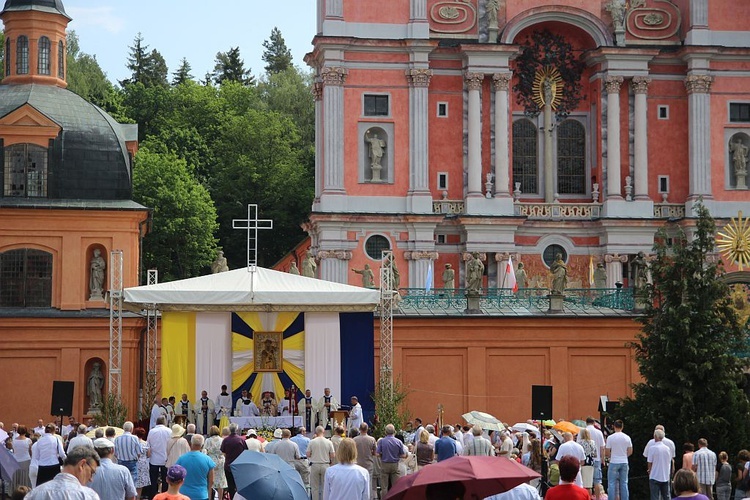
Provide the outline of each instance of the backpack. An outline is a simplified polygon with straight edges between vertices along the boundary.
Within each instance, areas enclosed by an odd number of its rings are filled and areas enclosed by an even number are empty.
[[[558,485],[560,479],[560,475],[559,466],[556,462],[550,465],[548,473],[548,483],[552,486]]]

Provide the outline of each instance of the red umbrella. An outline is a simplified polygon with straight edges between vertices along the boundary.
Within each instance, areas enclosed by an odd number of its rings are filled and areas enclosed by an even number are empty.
[[[541,477],[538,473],[516,462],[503,457],[479,456],[457,456],[429,465],[414,474],[400,478],[385,498],[391,500],[428,499],[427,491],[430,484],[443,494],[451,486],[458,486],[459,492],[463,486],[463,499],[483,498],[512,489],[520,484]],[[458,492],[452,498],[462,495]],[[430,497],[434,496],[431,487]]]

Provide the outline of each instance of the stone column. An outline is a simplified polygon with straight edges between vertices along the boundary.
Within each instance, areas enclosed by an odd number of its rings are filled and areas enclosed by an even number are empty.
[[[409,274],[408,287],[413,288],[425,289],[427,274],[431,261],[433,265],[433,272],[432,289],[441,288],[442,284],[440,281],[442,270],[434,269],[434,264],[439,256],[438,252],[432,251],[408,251],[404,253],[404,257],[407,261]]]
[[[323,85],[323,128],[325,136],[323,142],[323,162],[324,178],[323,193],[338,194],[345,194],[344,185],[344,96],[343,85],[348,73],[348,69],[341,67],[324,67],[321,71],[321,77]]]
[[[607,195],[606,199],[622,199],[621,188],[621,165],[620,142],[620,97],[619,92],[624,79],[620,76],[608,76],[605,81],[605,87],[607,94],[607,102],[608,106],[607,115]]]
[[[708,27],[708,0],[690,0],[690,23],[691,27]]]
[[[712,198],[711,180],[711,153],[710,142],[711,136],[710,117],[710,89],[713,77],[703,74],[691,74],[684,80],[688,95],[689,177],[689,199],[694,200],[700,197],[707,198]]]
[[[427,0],[410,0],[410,22],[417,21],[427,21]]]
[[[471,72],[466,72],[465,79],[468,91],[468,190],[467,197],[482,197],[482,175],[481,152],[481,93],[484,74]]]
[[[508,95],[509,85],[511,78],[511,73],[499,73],[492,76],[493,88],[495,92],[495,135],[494,139],[495,143],[495,165],[494,169],[495,177],[495,197],[510,197],[509,185],[510,181],[509,142]]]
[[[406,70],[406,78],[409,85],[409,106],[410,110],[409,137],[409,197],[412,198],[414,194],[426,197],[426,203],[422,204],[411,202],[411,212],[417,212],[432,213],[432,201],[429,189],[429,135],[428,131],[429,113],[428,88],[432,74],[430,69],[421,68]]]
[[[315,146],[316,150],[315,161],[315,194],[313,204],[319,204],[322,191],[323,181],[322,165],[321,158],[323,138],[322,132],[323,114],[322,97],[323,99],[323,84],[320,82],[315,82],[312,89],[315,103]]]
[[[352,257],[352,252],[347,250],[319,250],[316,257],[320,262],[320,269],[319,273],[320,279],[339,283],[348,284],[348,265],[349,261]]]
[[[647,96],[648,86],[652,78],[637,76],[633,78],[631,85],[634,92],[634,152],[635,200],[649,200],[648,181],[648,144],[647,121]]]
[[[344,0],[326,0],[326,17],[343,17],[343,4]]]
[[[611,254],[606,254],[604,258],[606,270],[606,288],[615,288],[617,282],[622,282],[623,277],[622,273],[623,269],[622,267],[624,263],[627,263],[628,259],[627,255]]]

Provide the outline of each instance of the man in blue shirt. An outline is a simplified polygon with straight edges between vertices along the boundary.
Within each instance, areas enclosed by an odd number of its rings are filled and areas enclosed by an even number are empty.
[[[445,425],[441,431],[441,437],[435,443],[434,447],[438,462],[452,457],[457,454],[457,446],[454,440],[451,436],[452,434],[450,426]]]
[[[405,458],[407,454],[404,444],[395,437],[395,426],[389,423],[385,428],[386,436],[379,440],[376,446],[376,453],[381,461],[381,472],[380,477],[381,491],[384,497],[387,493],[388,489],[393,487],[401,475],[398,467],[400,458]]]
[[[117,498],[127,500],[133,500],[137,494],[130,471],[124,466],[118,464],[114,464],[111,460],[115,447],[114,443],[105,438],[99,438],[94,441],[94,446],[97,453],[100,457],[100,465],[92,479],[91,488],[98,493],[99,497],[103,499],[113,499]]]
[[[191,441],[191,451],[178,458],[176,464],[185,468],[187,473],[184,484],[180,487],[180,494],[188,496],[192,500],[207,500],[212,497],[212,489],[214,481],[214,468],[216,465],[213,460],[201,452],[204,442],[204,436],[200,434],[195,434]]]
[[[295,467],[300,474],[304,484],[309,486],[310,471],[307,458],[307,450],[310,440],[306,435],[306,428],[303,426],[298,428],[298,433],[289,440],[295,442],[298,446],[300,454],[299,464]]]

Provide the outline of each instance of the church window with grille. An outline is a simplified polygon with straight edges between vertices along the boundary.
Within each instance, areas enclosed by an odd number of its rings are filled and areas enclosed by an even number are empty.
[[[7,197],[47,197],[47,166],[48,154],[47,149],[33,144],[15,144],[4,148],[4,187],[3,194]]]
[[[382,259],[382,251],[386,250],[390,250],[390,243],[388,239],[384,236],[375,234],[371,236],[366,240],[365,245],[365,250],[367,254],[370,258],[374,260],[378,260]]]
[[[16,74],[29,74],[29,52],[28,37],[21,35],[23,36],[19,36],[16,42],[16,48],[17,52],[16,57]]]
[[[0,307],[51,307],[53,258],[52,254],[40,250],[23,248],[0,253]]]
[[[37,70],[39,75],[51,75],[50,62],[50,56],[51,46],[49,38],[43,35],[38,42],[38,66]]]
[[[5,59],[4,63],[5,67],[5,76],[10,76],[11,72],[10,68],[11,62],[11,43],[9,39],[6,39],[5,44]]]
[[[586,139],[584,126],[576,120],[568,119],[559,124],[557,131],[557,193],[562,194],[586,194]]]
[[[520,188],[523,193],[530,194],[536,194],[539,192],[538,183],[538,135],[536,127],[533,122],[527,119],[521,119],[513,122],[513,142],[512,146],[513,152],[513,183],[520,183]]]
[[[65,78],[64,66],[65,62],[65,56],[64,45],[61,39],[58,43],[57,55],[58,65],[58,78],[63,79]]]

